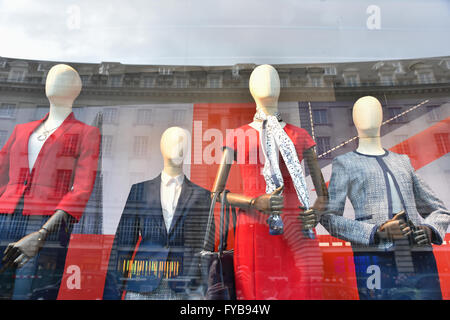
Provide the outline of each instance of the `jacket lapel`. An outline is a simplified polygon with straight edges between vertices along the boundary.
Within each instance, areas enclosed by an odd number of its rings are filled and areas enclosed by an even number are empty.
[[[160,223],[163,227],[164,232],[167,232],[165,227],[163,215],[162,211],[161,198],[161,175],[159,175],[152,180],[148,181],[147,198],[147,205],[151,215],[153,219],[158,219]]]
[[[176,208],[173,219],[172,218],[171,226],[169,230],[169,234],[173,231],[180,218],[185,214],[186,209],[191,207],[188,204],[192,198],[191,195],[193,191],[189,181],[185,175],[183,182],[182,188],[180,194]]]
[[[35,161],[33,168],[38,168],[39,162],[43,155],[45,155],[49,148],[53,146],[55,141],[60,137],[74,124],[76,120],[72,111],[57,129],[47,138],[38,154],[38,156]],[[28,153],[28,147],[29,141],[31,134],[48,118],[49,112],[45,117],[40,120],[36,121],[30,123],[26,130],[28,131],[25,134],[26,139],[25,139],[23,148],[24,152],[27,156],[26,158],[27,162],[27,166],[30,171],[29,164]]]
[[[51,134],[47,140],[51,139],[52,137],[53,141],[54,141],[61,137],[76,121],[76,119],[73,112],[71,112],[58,128],[55,130],[53,134]]]
[[[161,198],[160,187],[161,181],[161,177],[160,175],[158,176],[152,180],[148,181],[147,192],[147,202],[150,209],[155,210],[162,210],[161,203]]]
[[[43,118],[43,119],[23,124],[22,127],[23,128],[19,133],[18,131],[18,135],[16,139],[20,144],[20,148],[21,152],[19,160],[20,162],[20,168],[26,168],[29,170],[26,172],[30,172],[31,168],[29,168],[28,150],[29,140],[31,135],[42,122],[47,118],[48,114]]]

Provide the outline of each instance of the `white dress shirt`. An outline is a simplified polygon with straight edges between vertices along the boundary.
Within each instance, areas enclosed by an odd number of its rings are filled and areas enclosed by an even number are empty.
[[[165,223],[167,232],[169,231],[173,218],[176,208],[181,191],[184,178],[184,174],[181,174],[175,177],[171,177],[163,171],[161,174],[161,203],[163,216]]]

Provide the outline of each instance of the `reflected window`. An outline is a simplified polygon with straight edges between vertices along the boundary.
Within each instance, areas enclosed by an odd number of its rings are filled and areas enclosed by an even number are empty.
[[[0,118],[8,118],[12,119],[15,118],[16,114],[16,106],[15,104],[7,103],[2,103],[0,107]]]
[[[208,81],[208,87],[211,88],[221,88],[222,86],[222,82],[220,77],[210,77]]]
[[[109,77],[110,85],[112,87],[121,87],[122,83],[122,75],[113,75]]]
[[[323,125],[328,124],[328,117],[327,110],[325,109],[320,109],[318,110],[313,110],[313,123],[316,125]]]
[[[72,170],[59,169],[61,170],[57,170],[57,178],[55,192],[55,196],[62,196],[67,193],[69,189],[72,176]]]
[[[137,110],[137,115],[136,124],[139,125],[151,125],[152,123],[152,117],[153,113],[151,109],[141,109]]]
[[[436,145],[440,154],[447,154],[449,151],[450,153],[449,135],[448,133],[438,133],[434,135]]]
[[[394,80],[394,76],[392,75],[381,75],[380,77],[380,81],[381,85],[386,86],[394,86],[395,82]]]
[[[187,78],[181,77],[183,78],[176,78],[175,81],[175,87],[178,88],[187,88],[189,82]],[[219,86],[214,86],[215,88],[219,88],[220,84],[213,84],[215,85],[219,85]]]
[[[330,137],[316,137],[317,153],[319,155],[320,155],[330,150],[331,149],[330,144]],[[331,155],[331,153],[329,153],[325,155],[324,154],[323,158],[329,158]]]
[[[173,113],[173,124],[183,124],[185,122],[186,116],[186,110],[174,110]]]
[[[400,115],[402,112],[402,108],[400,107],[391,107],[393,108],[388,108],[388,113],[389,119],[396,117],[398,117],[392,120],[392,123],[402,123],[407,122],[407,118],[406,114],[401,116]]]
[[[115,108],[105,108],[103,111],[103,123],[106,124],[116,124],[118,119],[118,110]]]
[[[0,150],[3,147],[7,140],[8,136],[8,131],[6,130],[0,130]]]
[[[336,67],[332,66],[328,66],[324,68],[324,74],[327,75],[337,75],[337,72]]]
[[[113,154],[113,136],[109,135],[102,135],[102,144],[101,155],[109,157],[110,156]]]
[[[153,76],[144,76],[143,79],[142,83],[143,87],[150,88],[151,88],[155,86],[155,77]]]
[[[289,78],[287,77],[281,77],[280,80],[280,86],[283,88],[289,87]]]
[[[25,79],[25,71],[23,70],[12,70],[9,75],[9,81],[14,82],[23,82]]]
[[[409,155],[410,153],[410,148],[408,140],[407,142],[408,136],[404,135],[401,135],[397,137],[399,142],[398,147],[396,152],[401,154],[405,154]]]
[[[345,82],[346,86],[353,87],[359,86],[360,83],[358,75],[354,74],[355,75],[349,75],[345,76]]]
[[[428,113],[428,120],[431,121],[440,121],[441,117],[440,106],[429,106],[427,107]]]
[[[149,140],[147,136],[136,136],[134,137],[133,152],[134,156],[138,157],[142,157],[147,155],[148,147],[148,140]]]
[[[89,85],[90,76],[88,75],[80,75],[80,78],[83,86],[85,86]]]
[[[430,71],[426,72],[419,72],[417,75],[419,84],[429,84],[434,83],[434,76],[432,72]]]
[[[64,137],[64,143],[63,147],[62,156],[75,156],[79,139],[79,135],[77,134],[65,134]]]
[[[324,86],[324,82],[322,77],[318,76],[313,76],[311,77],[310,78],[310,85],[313,87],[322,87]]]

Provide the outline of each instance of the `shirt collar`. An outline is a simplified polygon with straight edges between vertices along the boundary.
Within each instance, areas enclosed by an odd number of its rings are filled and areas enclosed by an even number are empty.
[[[161,177],[162,184],[167,186],[170,182],[175,181],[175,182],[178,186],[182,184],[184,180],[184,174],[181,174],[175,177],[172,177],[163,171],[162,170]]]

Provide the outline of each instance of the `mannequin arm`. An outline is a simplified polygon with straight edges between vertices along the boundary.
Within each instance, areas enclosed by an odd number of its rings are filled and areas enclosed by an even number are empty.
[[[9,244],[4,252],[4,256],[2,260],[3,266],[0,273],[4,271],[6,268],[14,266],[19,268],[23,266],[38,253],[44,244],[46,239],[49,234],[53,233],[63,226],[67,229],[70,217],[67,213],[61,210],[57,210],[40,229],[40,230],[29,234],[16,242]]]
[[[303,229],[311,229],[315,227],[320,220],[321,211],[322,213],[325,209],[328,201],[328,191],[322,174],[318,162],[316,154],[313,148],[310,148],[304,151],[303,156],[310,172],[311,177],[317,194],[317,199],[311,209],[314,209],[303,212],[300,216],[300,219],[303,223]]]
[[[310,174],[319,199],[320,197],[323,201],[328,199],[328,192],[318,161],[316,154],[313,148],[311,148],[304,151],[303,156],[310,172]]]
[[[233,193],[227,193],[226,197],[226,201],[233,206],[244,209],[252,208],[267,214],[281,214],[283,207],[283,197],[280,193],[284,187],[280,187],[271,194],[264,194],[256,198],[252,198],[241,194]],[[217,193],[224,192],[233,160],[235,160],[235,153],[233,149],[225,147],[223,152],[221,161],[212,190],[212,194]]]

